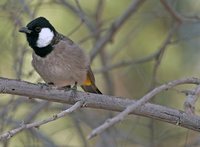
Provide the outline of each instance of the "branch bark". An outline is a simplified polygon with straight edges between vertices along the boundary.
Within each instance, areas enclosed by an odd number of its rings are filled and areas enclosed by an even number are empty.
[[[77,92],[76,98],[71,96],[71,91],[58,90],[36,84],[34,84],[27,82],[2,78],[0,78],[0,93],[4,93],[16,95],[26,96],[30,98],[35,98],[53,102],[72,104],[72,105],[79,101],[84,102],[85,107],[101,109],[121,112],[128,108],[132,105],[140,103],[140,101],[137,101],[119,97],[113,96],[104,95],[100,95],[82,92]],[[196,131],[200,132],[200,117],[195,115],[191,115],[179,110],[173,109],[158,105],[147,103],[144,104],[136,109],[132,109],[129,114],[134,114],[147,117],[156,119],[186,128]],[[176,80],[167,84],[173,83],[177,84],[200,84],[200,79],[194,78],[184,78],[186,79]],[[166,88],[172,88],[170,87],[166,87],[166,84],[164,84],[147,93],[148,97],[155,96],[158,92],[162,92],[162,90],[166,90]]]
[[[128,114],[140,107],[149,101],[153,98],[159,93],[162,91],[167,90],[174,87],[178,85],[184,84],[189,82],[190,84],[191,80],[192,79],[185,79],[181,80],[177,80],[167,83],[155,88],[151,91],[145,95],[137,101],[134,103],[127,106],[125,110],[121,112],[117,115],[111,119],[109,119],[106,121],[101,125],[92,131],[92,132],[88,137],[89,139],[101,133],[107,129],[108,128],[123,120]],[[179,121],[176,122],[179,124]]]

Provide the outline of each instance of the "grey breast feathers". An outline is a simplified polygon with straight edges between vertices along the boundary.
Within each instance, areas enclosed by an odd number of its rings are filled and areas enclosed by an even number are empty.
[[[54,83],[56,86],[60,87],[68,85],[72,85],[76,82],[81,85],[85,80],[86,79],[87,69],[89,66],[89,58],[79,46],[67,40],[60,40],[57,44],[53,46],[54,48],[52,52],[44,58],[42,58],[33,53],[33,59],[32,63],[35,69],[44,80],[44,81],[49,83],[50,82]]]

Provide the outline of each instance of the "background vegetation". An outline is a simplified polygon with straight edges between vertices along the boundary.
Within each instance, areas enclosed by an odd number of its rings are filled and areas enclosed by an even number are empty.
[[[137,7],[137,11],[130,13],[121,26],[116,28],[111,27],[113,23],[123,18],[123,15],[135,0],[125,0],[121,1],[105,0],[7,0],[0,0],[0,76],[8,78],[24,80],[35,83],[42,81],[33,69],[31,65],[31,55],[32,51],[28,46],[24,35],[18,32],[19,27],[26,25],[29,21],[39,16],[44,16],[54,25],[57,30],[79,44],[86,52],[92,56],[92,68],[95,74],[97,84],[99,88],[104,94],[113,95],[137,99],[158,85],[165,82],[186,77],[199,77],[200,73],[200,52],[199,48],[200,44],[200,1],[196,0],[155,0],[147,1],[143,0]],[[87,141],[86,136],[91,130],[99,125],[107,118],[111,117],[115,113],[101,110],[87,109],[82,109],[66,117],[39,127],[41,128],[27,130],[20,133],[8,140],[1,143],[1,146],[9,146],[13,147],[24,146],[40,146],[53,147],[58,146],[83,147],[119,147],[146,146],[150,147],[159,146],[200,146],[200,137],[198,133],[179,127],[151,119],[139,116],[135,117],[130,116],[124,121],[118,124],[94,139]],[[24,122],[26,123],[45,118],[70,106],[60,104],[28,99],[24,97],[9,95],[1,95],[0,104],[0,132],[2,133],[18,126]],[[166,106],[182,110],[185,96],[181,91],[186,87],[180,87],[160,94],[152,102]],[[94,52],[102,38],[113,31],[113,35],[97,53]],[[197,101],[195,113],[199,114],[199,105]]]

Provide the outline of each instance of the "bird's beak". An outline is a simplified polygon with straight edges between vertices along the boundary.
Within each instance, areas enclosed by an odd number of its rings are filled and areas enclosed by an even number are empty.
[[[19,29],[19,32],[29,34],[33,31],[29,30],[27,27],[23,27]]]

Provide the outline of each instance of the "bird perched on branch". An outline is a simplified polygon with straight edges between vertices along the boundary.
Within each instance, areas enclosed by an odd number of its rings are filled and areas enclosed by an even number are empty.
[[[34,68],[43,79],[46,83],[51,84],[59,88],[67,87],[74,85],[76,88],[76,85],[80,85],[84,91],[94,93],[101,94],[100,90],[96,87],[95,83],[95,79],[92,71],[90,67],[90,63],[89,58],[80,47],[71,40],[63,35],[59,33],[55,29],[45,17],[39,17],[29,22],[26,27],[22,27],[19,31],[26,34],[26,37],[30,47],[34,50],[32,57],[33,57],[32,64]]]

